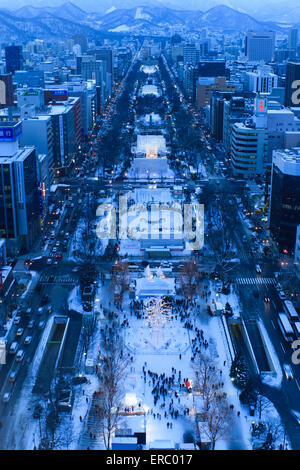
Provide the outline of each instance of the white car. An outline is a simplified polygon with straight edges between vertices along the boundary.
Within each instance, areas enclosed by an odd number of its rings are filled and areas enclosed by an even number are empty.
[[[20,323],[21,319],[21,317],[20,316],[16,316],[14,320],[14,325],[18,325]]]
[[[51,265],[52,264],[52,260],[53,259],[49,258],[47,260],[47,265]]]
[[[293,372],[290,365],[288,364],[283,364],[283,369],[287,380],[295,378],[294,377]]]
[[[24,343],[24,345],[29,345],[30,344],[32,340],[32,336],[26,336]]]
[[[2,397],[2,401],[5,403],[9,402],[9,401],[11,397],[11,393],[9,392],[5,392],[7,393],[4,393]]]
[[[257,273],[261,273],[262,271],[261,267],[259,267],[261,266],[257,264],[255,267]]]
[[[24,329],[23,328],[19,328],[17,331],[16,335],[18,336],[22,336],[22,335],[24,331]]]

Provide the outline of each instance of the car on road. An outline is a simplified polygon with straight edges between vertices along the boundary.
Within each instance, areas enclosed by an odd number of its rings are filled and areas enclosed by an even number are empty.
[[[18,336],[22,336],[23,332],[24,332],[24,328],[18,328],[16,335]]]
[[[14,325],[18,325],[19,324],[21,320],[21,316],[16,316],[14,320]]]
[[[47,265],[51,265],[52,264],[52,260],[53,259],[49,258],[47,260]]]
[[[4,393],[2,397],[2,401],[5,403],[9,402],[9,401],[11,397],[11,392],[7,392],[5,393]]]
[[[256,264],[255,266],[256,272],[260,274],[262,271],[261,267],[259,266],[261,265]]]
[[[16,369],[15,371],[12,371],[9,375],[8,381],[11,383],[15,382],[17,373]]]
[[[279,298],[282,300],[287,300],[287,298],[286,294],[282,291],[280,291],[279,294]]]
[[[34,326],[34,320],[30,320],[27,326],[27,328],[32,329]]]
[[[22,349],[20,349],[17,354],[16,357],[16,362],[22,362],[22,361],[24,358],[24,350]]]
[[[39,315],[39,316],[43,314],[44,311],[43,307],[39,307],[37,311],[37,315]]]
[[[285,375],[285,376],[287,380],[291,379],[291,381],[294,377],[292,369],[290,365],[288,364],[283,364],[283,368]]]
[[[17,352],[19,345],[15,340],[11,345],[9,351],[10,354],[15,354]]]
[[[299,425],[300,425],[300,413],[298,411],[294,410],[290,410],[290,412],[292,415],[296,420]]]
[[[29,345],[30,344],[32,340],[32,336],[28,335],[30,336],[26,336],[24,343],[24,345]]]
[[[38,325],[39,329],[43,329],[45,325],[45,321],[40,321]]]

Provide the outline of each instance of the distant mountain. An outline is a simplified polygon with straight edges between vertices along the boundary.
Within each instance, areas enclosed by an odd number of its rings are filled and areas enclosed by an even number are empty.
[[[132,8],[109,8],[105,14],[89,13],[70,2],[60,6],[46,7],[25,6],[12,12],[0,10],[0,38],[1,42],[16,40],[23,41],[37,37],[42,39],[55,38],[68,38],[81,32],[92,38],[100,37],[99,35],[115,33],[127,33],[147,35],[158,34],[162,36],[171,35],[174,27],[188,30],[199,30],[204,27],[221,31],[228,30],[245,32],[249,30],[280,30],[279,26],[275,23],[259,21],[248,14],[235,10],[225,5],[215,6],[207,11],[191,10],[181,10],[158,6],[142,5]]]
[[[14,15],[20,18],[36,18],[48,13],[61,18],[67,19],[71,21],[80,22],[85,19],[89,14],[83,10],[72,3],[68,2],[58,7],[39,7],[25,6],[19,9],[14,11]]]

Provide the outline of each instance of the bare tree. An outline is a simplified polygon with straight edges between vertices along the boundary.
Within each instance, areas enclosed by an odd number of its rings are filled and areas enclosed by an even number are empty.
[[[199,422],[198,427],[200,434],[202,440],[204,437],[208,439],[211,444],[211,449],[214,450],[217,441],[224,437],[228,436],[230,428],[233,423],[233,415],[226,400],[218,400],[216,399],[210,402],[209,409],[205,411],[204,416],[204,421]]]
[[[183,266],[180,271],[180,284],[185,297],[192,300],[196,294],[198,290],[201,277],[201,272],[200,274],[198,270],[196,261],[187,261],[183,263]]]
[[[87,354],[89,347],[91,339],[95,330],[96,324],[96,318],[94,314],[93,317],[87,320],[82,327],[82,338],[83,350],[85,354]]]
[[[211,214],[210,221],[208,227],[210,233],[209,238],[210,246],[213,251],[216,262],[215,270],[219,273],[223,283],[225,279],[226,274],[231,271],[234,267],[234,265],[231,261],[234,254],[234,250],[232,238],[227,223],[224,219],[220,207],[216,207],[213,214]]]
[[[111,440],[120,422],[120,411],[122,407],[124,395],[124,382],[126,375],[126,371],[130,362],[130,356],[123,356],[123,350],[122,343],[118,336],[113,334],[108,343],[106,343],[106,349],[104,355],[101,359],[101,366],[98,370],[98,374],[100,381],[100,388],[98,393],[99,397],[99,408],[100,430],[106,449],[110,449],[111,445]]]
[[[207,411],[209,409],[211,401],[215,399],[216,393],[218,386],[218,376],[216,372],[216,366],[214,361],[211,357],[206,354],[200,354],[194,362],[193,366],[195,373],[195,388],[197,388],[199,392],[202,397],[204,405],[204,411]]]

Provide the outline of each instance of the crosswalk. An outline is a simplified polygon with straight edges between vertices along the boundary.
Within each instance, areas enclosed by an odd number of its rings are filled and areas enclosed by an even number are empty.
[[[237,278],[236,281],[237,284],[248,285],[260,285],[264,284],[267,285],[271,285],[275,284],[276,280],[274,278],[260,277],[248,277],[246,278]]]
[[[78,284],[78,280],[76,278],[69,276],[62,277],[56,276],[43,276],[39,279],[39,283],[48,284],[65,284],[70,285],[68,284],[74,285]]]

